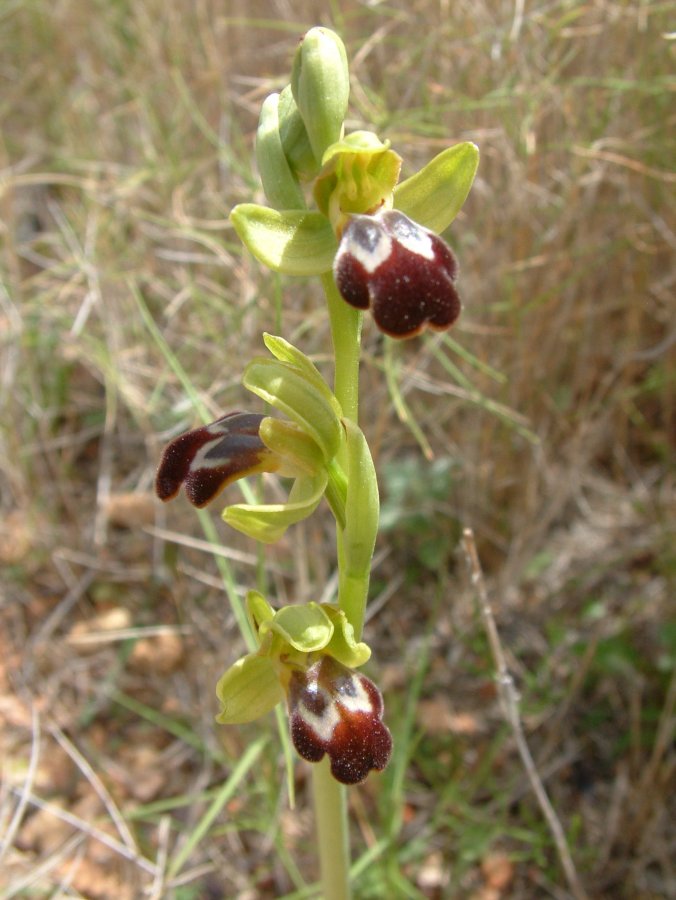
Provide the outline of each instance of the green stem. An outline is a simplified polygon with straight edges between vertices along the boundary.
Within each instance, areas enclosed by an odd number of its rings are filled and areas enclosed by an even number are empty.
[[[334,352],[335,364],[334,392],[342,408],[344,416],[358,423],[359,381],[359,370],[361,331],[363,314],[358,310],[348,305],[339,294],[331,272],[320,276],[327,298]]]
[[[314,805],[319,849],[323,900],[350,900],[349,868],[350,860],[346,789],[331,776],[328,758],[312,767]],[[334,391],[345,417],[358,423],[360,341],[361,335],[362,314],[344,302],[337,289],[331,272],[321,278],[327,299],[335,361]],[[341,529],[337,523],[337,555],[341,581],[345,569]],[[337,461],[344,469],[346,462],[345,453],[341,453]],[[339,601],[342,607],[342,591],[339,589]]]
[[[349,880],[349,847],[345,788],[332,777],[326,755],[322,761],[312,766],[312,781],[317,835],[319,850],[322,889],[321,894],[322,900],[350,900],[352,895]]]

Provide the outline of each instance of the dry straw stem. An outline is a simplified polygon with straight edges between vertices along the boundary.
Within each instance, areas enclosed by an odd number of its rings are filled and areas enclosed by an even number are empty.
[[[508,670],[504,653],[495,621],[480,563],[472,529],[467,527],[463,532],[463,542],[467,563],[478,601],[483,622],[496,670],[496,679],[502,711],[514,737],[526,773],[553,838],[572,896],[577,900],[587,900],[587,895],[580,883],[561,823],[550,801],[536,767],[528,746],[519,714],[518,697],[512,677]]]

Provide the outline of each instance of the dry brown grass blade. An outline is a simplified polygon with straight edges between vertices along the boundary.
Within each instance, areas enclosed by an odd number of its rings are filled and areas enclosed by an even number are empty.
[[[588,896],[581,885],[560,820],[549,798],[530,751],[519,713],[518,697],[512,676],[509,671],[497,628],[479,558],[472,529],[466,528],[463,533],[463,544],[468,567],[495,667],[495,675],[502,712],[514,738],[524,769],[553,839],[561,865],[574,900],[588,900]]]

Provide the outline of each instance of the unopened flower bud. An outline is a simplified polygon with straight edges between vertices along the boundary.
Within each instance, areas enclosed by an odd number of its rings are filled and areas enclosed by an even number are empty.
[[[295,54],[291,79],[292,92],[305,126],[316,161],[320,164],[326,149],[341,138],[349,97],[349,73],[345,48],[338,35],[326,28],[314,27],[304,36]]]
[[[281,143],[289,165],[294,174],[302,181],[308,181],[315,177],[319,169],[319,164],[314,156],[310,140],[301,115],[294,99],[290,84],[280,92],[278,109],[279,129]]]
[[[267,97],[262,106],[256,138],[256,158],[261,179],[266,196],[272,206],[281,210],[304,209],[306,204],[297,178],[290,166],[283,147],[279,127],[279,94],[272,94]]]

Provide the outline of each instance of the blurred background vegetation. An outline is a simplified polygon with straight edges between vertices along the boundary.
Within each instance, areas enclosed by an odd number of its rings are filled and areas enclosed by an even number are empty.
[[[244,362],[261,350],[261,330],[285,334],[327,370],[328,328],[315,286],[265,273],[241,248],[226,216],[236,202],[262,198],[251,155],[261,100],[284,85],[296,41],[314,23],[335,27],[347,45],[353,77],[349,129],[372,128],[404,157],[407,175],[449,144],[473,139],[483,154],[473,193],[446,236],[460,259],[464,314],[452,334],[391,345],[366,321],[362,419],[379,469],[384,512],[366,637],[375,650],[370,672],[382,685],[397,750],[389,770],[350,792],[357,898],[562,898],[568,896],[554,847],[497,707],[491,662],[457,542],[463,526],[474,528],[507,654],[521,694],[524,727],[589,898],[674,898],[674,515],[674,192],[673,17],[659,0],[440,0],[315,2],[276,0],[5,0],[0,7],[0,726],[0,889],[4,896],[251,898],[316,896],[306,768],[296,765],[297,809],[290,811],[275,720],[244,728],[215,727],[214,681],[242,649],[227,597],[257,586],[279,602],[320,597],[334,572],[328,520],[319,515],[265,554],[210,515],[200,521],[182,500],[164,510],[151,498],[154,469],[164,442],[197,422],[191,389],[214,415],[253,404],[238,382]]]

